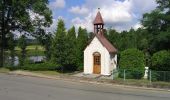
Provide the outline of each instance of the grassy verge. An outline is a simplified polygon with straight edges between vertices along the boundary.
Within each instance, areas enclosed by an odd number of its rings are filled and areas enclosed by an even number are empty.
[[[62,74],[56,71],[32,71],[30,72],[37,73],[47,75],[57,75]]]
[[[0,68],[0,73],[8,73],[10,70],[6,68]]]
[[[124,81],[123,79],[119,78],[115,79],[115,81],[119,84],[121,84],[133,86],[146,87],[161,88],[166,88],[170,89],[170,82],[161,82],[163,81],[150,82],[149,80],[143,79],[138,80],[136,79],[127,79]]]

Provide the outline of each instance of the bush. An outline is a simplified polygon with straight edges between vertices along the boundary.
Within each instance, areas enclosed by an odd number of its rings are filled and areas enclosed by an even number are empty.
[[[57,70],[58,66],[55,64],[48,62],[44,62],[46,63],[40,63],[32,64],[28,63],[23,66],[9,67],[7,67],[8,69],[13,70],[21,69],[25,70],[36,71],[52,71]]]
[[[151,74],[151,80],[154,81],[163,81],[170,82],[170,73],[169,75],[170,71],[153,71],[152,69]],[[149,74],[150,74],[150,73],[149,72]],[[149,76],[148,77],[149,79]]]
[[[120,64],[119,62],[120,66],[120,70],[124,70],[125,69],[127,70],[126,77],[127,78],[141,79],[143,77],[145,68],[144,68],[145,66],[144,65],[145,61],[143,52],[137,49],[128,49],[126,50],[122,52],[121,51],[120,60]],[[121,71],[120,74],[122,74]],[[121,75],[120,76],[121,78]]]
[[[52,70],[50,71],[55,70],[57,69],[57,65],[49,62],[44,62],[46,63],[41,63],[31,64],[27,64],[23,66],[19,67],[19,69],[27,70],[34,71],[47,71]]]
[[[136,69],[130,70],[121,69],[119,71],[118,77],[123,78],[124,78],[124,70],[125,70],[125,78],[128,79],[141,79],[143,76],[144,75],[143,70]]]
[[[151,65],[150,69],[160,71],[170,71],[170,51],[163,50],[155,53],[154,53],[151,59],[152,61],[152,67]]]

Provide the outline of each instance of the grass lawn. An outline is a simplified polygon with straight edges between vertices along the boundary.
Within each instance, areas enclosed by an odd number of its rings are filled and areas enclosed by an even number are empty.
[[[28,45],[26,49],[27,53],[27,56],[38,56],[36,55],[40,56],[44,56],[44,48],[42,46],[38,45],[29,45],[29,47]],[[16,54],[19,55],[21,51],[22,50],[18,47],[15,47]]]
[[[27,46],[26,50],[33,50],[44,51],[44,48],[40,45],[30,45],[28,46]],[[15,50],[20,51],[21,49],[17,46],[16,45]]]

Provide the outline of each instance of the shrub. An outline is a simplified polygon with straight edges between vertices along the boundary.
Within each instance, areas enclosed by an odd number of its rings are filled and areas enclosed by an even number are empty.
[[[143,70],[140,70],[136,69],[130,70],[126,69],[126,70],[124,69],[120,69],[119,72],[118,77],[123,78],[124,76],[124,70],[125,70],[125,78],[128,79],[141,79],[143,76],[144,75]]]
[[[152,61],[152,67],[151,65],[150,69],[160,71],[170,71],[170,51],[163,50],[155,53],[154,53],[151,59]]]
[[[41,63],[31,64],[27,64],[23,66],[19,67],[20,69],[34,71],[43,71],[56,70],[57,66],[58,65],[48,62],[44,62],[46,63]]]
[[[145,64],[144,60],[145,61],[143,52],[137,49],[128,49],[122,52],[121,53],[120,57],[120,61],[119,65],[120,63],[120,68],[121,70],[125,69],[127,70],[126,77],[127,78],[131,78],[138,79],[142,78],[144,74],[144,69],[145,71],[144,66],[144,62]],[[120,72],[120,74],[123,74],[121,72]],[[120,75],[118,75],[120,76],[122,75]]]

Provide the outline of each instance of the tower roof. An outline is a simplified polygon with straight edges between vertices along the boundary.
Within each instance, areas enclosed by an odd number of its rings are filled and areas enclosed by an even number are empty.
[[[99,10],[93,23],[94,24],[104,24],[100,11]]]

